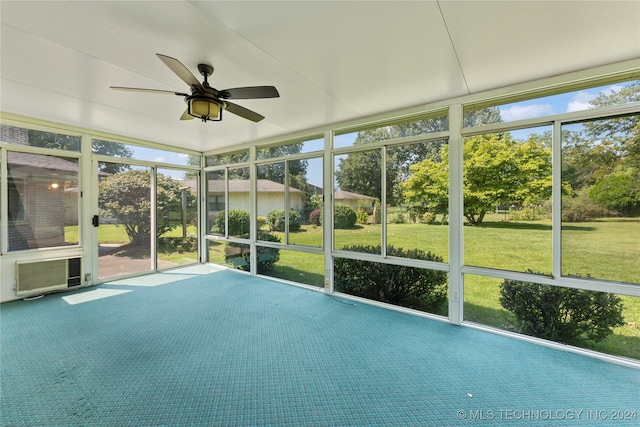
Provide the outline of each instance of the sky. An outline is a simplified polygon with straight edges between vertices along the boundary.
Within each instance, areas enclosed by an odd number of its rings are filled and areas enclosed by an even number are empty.
[[[625,87],[621,84],[584,90],[530,100],[506,105],[499,107],[501,114],[502,120],[506,122],[539,117],[551,115],[585,110],[591,107],[589,103],[592,100],[600,93],[611,93],[616,92]]]

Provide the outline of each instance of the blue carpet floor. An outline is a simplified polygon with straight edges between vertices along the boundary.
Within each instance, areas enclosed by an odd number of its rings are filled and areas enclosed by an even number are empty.
[[[344,303],[323,294],[231,271],[220,271],[207,274],[186,274],[184,280],[164,280],[163,274],[80,290],[74,293],[55,294],[36,300],[5,303],[1,307],[1,421],[3,426],[377,426],[492,426],[496,425],[567,426],[640,425],[640,370],[470,329],[358,303]]]

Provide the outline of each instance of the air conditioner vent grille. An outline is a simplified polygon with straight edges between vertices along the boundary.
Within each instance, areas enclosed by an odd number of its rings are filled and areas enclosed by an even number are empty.
[[[75,266],[79,262],[79,258],[65,259],[56,259],[22,262],[16,262],[16,295],[32,294],[36,292],[43,292],[66,288],[69,286],[70,272],[69,265]]]

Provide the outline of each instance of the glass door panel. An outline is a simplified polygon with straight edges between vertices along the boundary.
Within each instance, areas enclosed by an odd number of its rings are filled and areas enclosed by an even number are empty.
[[[156,183],[156,201],[157,269],[160,270],[198,262],[198,219],[197,200],[199,176],[197,171],[166,169],[158,169]]]
[[[133,166],[122,163],[98,162],[97,166],[99,219],[98,234],[98,276],[99,280],[125,275],[154,270],[154,261],[151,254],[151,168]]]

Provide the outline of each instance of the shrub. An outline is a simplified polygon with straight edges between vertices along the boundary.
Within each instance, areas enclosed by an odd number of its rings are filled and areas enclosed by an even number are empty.
[[[434,224],[436,220],[436,214],[432,212],[428,211],[422,215],[422,221],[428,224]]]
[[[267,221],[272,231],[285,232],[285,210],[274,210],[269,213],[267,217]],[[301,227],[301,218],[299,213],[294,210],[289,210],[289,231],[294,232],[299,231]]]
[[[359,208],[356,212],[356,222],[359,224],[364,224],[368,223],[369,215],[365,209],[361,208]]]
[[[570,197],[568,196],[562,197],[562,222],[585,222],[594,220],[600,217],[607,216],[611,214],[607,209],[590,199],[586,193],[587,192],[581,192],[575,197]]]
[[[335,258],[334,273],[336,290],[369,299],[444,315],[447,313],[447,272],[438,271],[421,268],[342,258]],[[387,254],[390,256],[442,262],[442,258],[431,253],[416,249],[406,249],[387,246]],[[368,246],[357,245],[343,247],[344,250],[377,254],[381,253],[381,246]]]
[[[242,270],[249,271],[251,261],[249,245],[239,243],[227,242],[225,250],[225,262],[233,265],[237,268]],[[274,248],[261,246],[257,246],[257,272],[261,274],[272,271],[275,267],[275,263],[279,260],[279,248]],[[258,240],[272,242],[281,242],[279,237],[264,231],[258,231]],[[248,235],[244,235],[243,238],[248,238]]]
[[[513,313],[520,323],[519,332],[550,340],[572,344],[586,340],[596,342],[606,339],[612,332],[612,328],[623,325],[622,306],[621,299],[614,294],[517,281],[507,279],[502,282],[500,289],[500,304],[507,310]]]
[[[173,252],[182,253],[197,252],[198,240],[196,236],[188,236],[184,239],[181,237],[162,237],[158,238],[158,248],[166,252]]]
[[[320,209],[316,209],[311,212],[309,216],[309,220],[310,224],[315,225],[321,225],[322,223],[322,210]]]
[[[355,210],[349,206],[343,205],[336,205],[334,208],[334,228],[339,229],[347,229],[351,228],[355,225],[357,217]]]
[[[550,213],[542,206],[534,206],[530,207],[526,207],[521,209],[515,210],[510,210],[509,215],[513,221],[533,221],[543,219],[547,217]]]
[[[250,230],[250,216],[248,212],[236,209],[229,210],[229,231],[228,236],[238,236],[248,234]],[[225,235],[225,215],[226,211],[222,211],[215,217],[215,224],[221,234]]]
[[[400,212],[398,212],[398,213],[390,215],[389,216],[389,220],[388,222],[392,224],[402,224],[406,223],[406,220],[404,214]]]
[[[376,205],[374,208],[372,217],[373,219],[373,223],[376,224],[380,224],[381,222],[381,210],[379,205]]]
[[[312,207],[319,209],[322,207],[323,203],[323,196],[321,195],[315,194],[310,197],[310,201],[309,202]]]
[[[264,226],[268,224],[267,219],[265,216],[258,216],[257,219],[257,228],[260,229]]]

